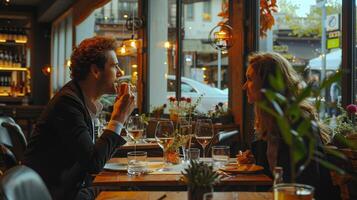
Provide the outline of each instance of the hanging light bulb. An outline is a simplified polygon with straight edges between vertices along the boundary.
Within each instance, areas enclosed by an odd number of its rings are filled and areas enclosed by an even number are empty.
[[[123,54],[127,53],[126,52],[126,46],[124,44],[120,49],[120,53]]]
[[[137,48],[136,41],[135,39],[131,39],[130,44],[130,46],[136,49]]]
[[[167,49],[169,49],[171,45],[169,41],[167,41],[164,43],[164,47]]]

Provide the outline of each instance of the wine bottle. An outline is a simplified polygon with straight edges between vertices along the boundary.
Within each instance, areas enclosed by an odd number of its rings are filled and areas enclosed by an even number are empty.
[[[276,167],[275,167],[273,172],[274,178],[273,186],[275,187],[278,184],[283,183],[283,168],[278,166]]]

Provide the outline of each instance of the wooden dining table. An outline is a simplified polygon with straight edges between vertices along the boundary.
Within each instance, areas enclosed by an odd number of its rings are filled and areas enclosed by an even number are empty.
[[[164,191],[160,192],[136,191],[106,191],[100,193],[96,199],[97,200],[138,200],[136,199],[145,200],[184,200],[188,199],[187,192],[183,191],[179,192],[170,192]],[[213,199],[226,200],[273,200],[273,193],[269,192],[213,192]]]
[[[139,176],[129,176],[125,170],[119,171],[112,171],[104,170],[96,175],[93,182],[93,185],[96,186],[108,187],[112,189],[123,190],[143,190],[170,191],[182,191],[187,190],[187,186],[182,180],[182,174],[178,173],[174,174],[147,174]],[[257,186],[262,186],[268,188],[272,185],[272,179],[269,177],[261,173],[254,173],[250,174],[236,174],[225,176],[224,175],[220,182],[215,188],[219,190],[226,191],[255,191]],[[127,158],[111,158],[108,163],[118,163],[123,164],[127,163]],[[152,162],[163,161],[162,157],[149,157],[147,161]]]

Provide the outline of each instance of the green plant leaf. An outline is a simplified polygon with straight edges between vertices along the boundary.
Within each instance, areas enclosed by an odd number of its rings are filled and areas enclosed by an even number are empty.
[[[286,143],[291,146],[292,142],[292,136],[290,132],[290,126],[286,118],[282,117],[278,117],[277,120],[278,125],[281,132],[283,138],[285,142]]]
[[[319,89],[319,91],[321,91],[331,85],[331,84],[340,80],[342,75],[341,71],[339,71],[337,72],[328,78],[324,80],[323,81],[320,86]]]
[[[301,102],[311,95],[312,93],[312,87],[313,86],[310,85],[306,86],[303,90],[299,91],[302,92],[297,96],[296,101],[296,102],[300,103]]]
[[[346,154],[344,154],[338,150],[332,149],[324,146],[323,148],[324,152],[333,156],[344,160],[348,160],[348,158],[344,155]]]
[[[281,72],[277,69],[274,76],[269,76],[268,78],[269,82],[275,90],[280,92],[285,90],[285,85]]]
[[[274,110],[269,107],[263,102],[257,102],[257,105],[262,109],[272,115],[276,118],[277,117],[279,117],[279,114]]]
[[[342,169],[335,165],[329,162],[318,157],[314,157],[314,161],[315,160],[322,165],[328,169],[335,171],[338,173],[343,175],[347,173]]]

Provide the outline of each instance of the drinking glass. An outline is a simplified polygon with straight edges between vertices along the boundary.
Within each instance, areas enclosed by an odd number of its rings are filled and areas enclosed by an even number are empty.
[[[128,166],[127,170],[129,175],[133,175],[135,176],[143,174],[147,171],[147,152],[143,151],[132,151],[127,153],[128,165]]]
[[[143,136],[145,125],[141,117],[137,115],[135,116],[130,116],[128,120],[127,119],[126,127],[127,133],[129,136],[134,142],[134,148],[136,151],[136,144]]]
[[[274,187],[274,200],[287,200],[285,199],[292,200],[313,200],[314,194],[314,187],[308,185],[300,184],[288,183],[286,184],[278,184],[275,186]]]
[[[205,158],[205,149],[207,145],[211,140],[212,139],[214,134],[214,130],[212,122],[210,119],[198,119],[196,123],[195,136],[196,139],[203,149],[203,158]]]
[[[159,146],[162,148],[164,156],[164,167],[160,170],[165,171],[166,168],[165,168],[168,164],[167,160],[165,155],[166,155],[168,149],[173,142],[174,138],[174,126],[172,121],[158,121],[155,132],[155,138]]]
[[[216,166],[221,167],[227,164],[228,164],[230,155],[230,147],[228,146],[213,146],[212,149],[212,156],[213,162]]]
[[[192,161],[199,161],[200,155],[200,149],[198,148],[188,148],[186,149],[185,150],[185,161],[189,162]]]

